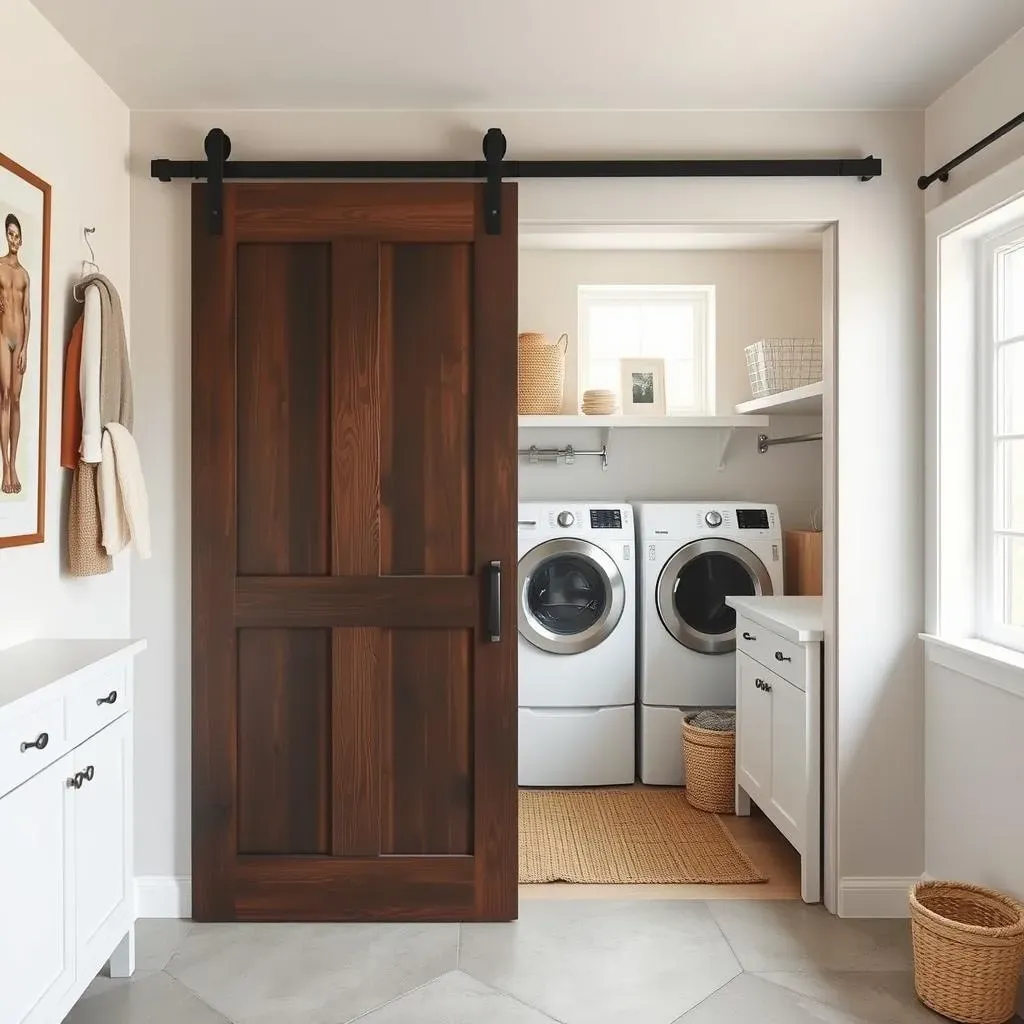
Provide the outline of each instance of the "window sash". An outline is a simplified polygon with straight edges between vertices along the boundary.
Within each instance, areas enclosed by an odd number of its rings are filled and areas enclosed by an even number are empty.
[[[604,365],[605,375],[597,379],[609,385],[607,378],[608,365],[622,358],[647,358],[642,352],[624,352],[616,357],[591,355],[590,322],[595,307],[619,306],[635,309],[654,306],[688,307],[693,313],[693,345],[691,355],[674,358],[666,357],[666,413],[697,415],[706,414],[713,406],[712,383],[710,379],[710,343],[711,306],[714,290],[713,286],[631,286],[583,286],[578,289],[579,330],[578,367],[581,394],[584,389],[597,386],[591,372],[596,363]],[[688,405],[670,401],[673,391],[689,391],[694,398]],[[614,386],[618,391],[619,381],[616,370]],[[687,383],[681,384],[678,379],[680,374]]]
[[[1005,255],[1020,250],[1024,243],[1024,224],[979,243],[978,359],[977,432],[978,440],[977,535],[977,634],[984,639],[1024,651],[1024,626],[1013,624],[1014,587],[1022,587],[1018,573],[1024,575],[1024,528],[1010,521],[1010,471],[1007,454],[1013,442],[1024,444],[1024,432],[1005,429],[999,401],[1008,382],[1002,376],[1000,355],[1015,345],[1024,344],[1024,335],[1004,333],[1006,305],[1002,261]],[[1024,394],[1017,400],[1024,402]]]

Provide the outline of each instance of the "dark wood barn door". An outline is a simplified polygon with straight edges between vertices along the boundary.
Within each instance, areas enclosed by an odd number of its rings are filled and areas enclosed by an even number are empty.
[[[481,185],[451,183],[347,184],[254,184],[226,185],[223,235],[208,233],[203,185],[193,191],[193,901],[198,920],[506,920],[516,917],[516,382],[517,260],[515,187],[504,185],[502,235],[484,234]],[[503,575],[499,609],[493,599],[496,561]]]

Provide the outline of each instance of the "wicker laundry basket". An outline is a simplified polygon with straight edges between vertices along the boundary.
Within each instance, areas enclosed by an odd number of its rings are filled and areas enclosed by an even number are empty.
[[[525,332],[518,335],[518,412],[522,415],[558,415],[562,408],[568,334],[563,334],[553,343],[543,333]]]
[[[735,813],[735,711],[729,710],[702,709],[684,715],[682,728],[683,754],[686,777],[686,796],[690,805],[700,810],[721,814]],[[703,720],[714,727],[706,728],[699,723]]]
[[[931,881],[915,884],[909,895],[917,996],[925,1005],[950,1019],[968,1024],[1005,1024],[1015,1013],[1019,977],[1024,955],[1024,909],[1016,900],[984,887],[949,881]]]

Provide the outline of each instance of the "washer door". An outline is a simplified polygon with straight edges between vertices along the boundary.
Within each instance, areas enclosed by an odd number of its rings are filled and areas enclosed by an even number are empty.
[[[529,642],[540,649],[555,654],[577,654],[595,647],[608,637],[620,620],[625,602],[625,585],[618,567],[606,552],[588,541],[576,538],[558,538],[541,543],[523,556],[518,565],[519,593],[518,626],[520,634]]]
[[[706,654],[721,654],[735,651],[735,611],[724,603],[727,596],[772,595],[773,589],[768,571],[759,557],[744,545],[725,538],[704,538],[685,545],[676,552],[663,567],[657,583],[656,600],[659,615],[666,629],[677,641],[693,651]]]

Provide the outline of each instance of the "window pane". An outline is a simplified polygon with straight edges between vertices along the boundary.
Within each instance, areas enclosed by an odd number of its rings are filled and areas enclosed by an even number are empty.
[[[1001,347],[998,352],[997,363],[997,429],[999,433],[1024,433],[1024,342],[1016,342]]]
[[[620,373],[618,360],[602,360],[591,360],[584,380],[584,389],[603,389],[610,390],[616,394],[620,393]]]
[[[996,528],[1024,531],[1024,440],[996,442]]]
[[[642,322],[639,307],[623,304],[593,305],[589,307],[587,342],[589,358],[597,359],[638,357],[642,354],[641,347]]]
[[[668,411],[687,410],[695,408],[697,404],[696,395],[695,364],[691,361],[674,361],[666,364],[666,402]]]
[[[658,303],[645,305],[642,309],[643,338],[642,353],[643,357],[692,360],[694,352],[694,307],[689,304]]]
[[[1005,624],[1024,628],[1024,538],[1016,537],[1002,537],[1005,562],[1005,599],[1003,619]]]
[[[1024,245],[1002,256],[1001,305],[1002,309],[1000,337],[1006,338],[1024,335]]]

